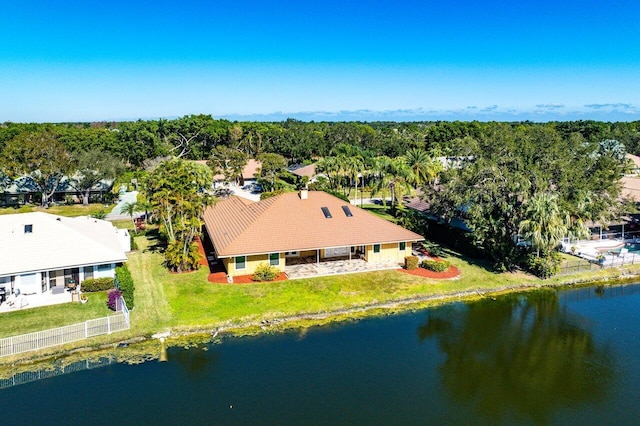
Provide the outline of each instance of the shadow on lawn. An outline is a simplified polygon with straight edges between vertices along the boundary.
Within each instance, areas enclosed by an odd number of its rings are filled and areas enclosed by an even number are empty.
[[[491,273],[500,273],[501,271],[497,270],[492,262],[488,260],[469,256],[450,247],[442,245],[436,242],[427,240],[422,244],[429,252],[438,257],[455,257],[463,260],[471,265],[479,267]]]
[[[160,237],[158,228],[148,228],[144,234],[137,234],[140,235],[144,235],[147,239],[149,243],[148,247],[145,250],[146,253],[148,251],[158,253],[162,253],[166,250],[166,245],[163,239]]]

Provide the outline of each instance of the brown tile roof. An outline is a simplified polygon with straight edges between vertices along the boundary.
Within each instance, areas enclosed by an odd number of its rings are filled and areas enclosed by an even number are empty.
[[[243,170],[242,177],[243,175],[243,179],[254,179],[258,173],[257,174],[257,169],[261,167],[261,162],[254,159],[249,159]],[[224,180],[225,176],[222,174],[216,174],[214,177],[214,181]],[[207,160],[194,160],[195,163],[201,164],[207,166]]]
[[[621,178],[621,181],[623,186],[621,194],[621,197],[640,204],[640,178],[634,177],[630,177],[626,176]]]
[[[276,252],[316,249],[320,248],[422,240],[422,236],[396,225],[324,192],[318,191],[308,191],[308,199],[301,199],[299,193],[286,193],[247,205],[237,197],[233,196],[219,202],[207,209],[204,214],[205,224],[219,257]],[[326,219],[321,207],[327,207],[333,218]],[[341,206],[348,206],[353,216],[347,217]]]
[[[302,165],[298,167],[290,169],[291,173],[300,177],[304,177],[305,176],[309,178],[310,179],[316,176],[316,165],[314,164],[310,164],[308,165]]]
[[[626,158],[632,161],[634,165],[635,168],[640,168],[640,157],[632,154],[627,153],[626,156]]]

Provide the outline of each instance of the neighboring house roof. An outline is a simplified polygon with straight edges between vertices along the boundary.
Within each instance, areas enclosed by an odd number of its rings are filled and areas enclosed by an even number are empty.
[[[621,180],[623,187],[621,193],[621,197],[640,204],[640,178],[636,177],[623,176]]]
[[[288,171],[297,176],[302,177],[307,177],[311,179],[316,176],[316,164],[296,164],[288,167]]]
[[[258,174],[257,170],[261,167],[261,162],[257,160],[253,159],[249,159],[243,170],[242,175],[243,179],[247,180],[250,179],[255,179],[256,175]],[[216,174],[213,179],[216,181],[220,181],[225,179],[224,174]],[[197,160],[194,162],[207,166],[207,160]]]
[[[41,212],[0,215],[0,277],[44,270],[50,270],[100,264],[125,262],[127,258],[118,238],[118,231],[110,222],[89,217],[64,217]],[[25,225],[31,225],[31,232],[25,232]]]
[[[310,250],[321,248],[423,240],[422,236],[396,225],[324,192],[318,191],[308,191],[307,199],[302,199],[299,193],[286,193],[257,202],[251,203],[233,196],[206,209],[204,219],[208,231],[219,257],[289,251]],[[327,207],[332,217],[327,219],[321,207]],[[343,210],[344,205],[352,212],[352,217],[348,217]]]
[[[632,154],[628,154],[627,152],[626,157],[627,159],[631,160],[634,166],[635,170],[636,170],[640,169],[640,157]]]

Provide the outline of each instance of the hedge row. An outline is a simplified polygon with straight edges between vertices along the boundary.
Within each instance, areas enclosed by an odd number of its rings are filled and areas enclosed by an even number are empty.
[[[87,279],[82,282],[81,288],[83,292],[96,292],[108,290],[114,288],[114,278],[91,278]]]
[[[450,266],[450,262],[446,260],[425,260],[421,262],[421,267],[436,272],[443,272],[448,270]]]
[[[128,309],[132,309],[134,306],[134,291],[135,289],[133,280],[130,272],[126,264],[116,267],[116,277],[119,283],[119,288],[122,292],[123,297]]]

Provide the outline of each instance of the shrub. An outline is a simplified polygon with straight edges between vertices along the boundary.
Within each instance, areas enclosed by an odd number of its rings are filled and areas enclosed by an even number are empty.
[[[533,274],[540,278],[545,279],[550,277],[558,273],[560,268],[561,258],[557,252],[554,252],[542,257],[538,257],[534,254],[530,254],[527,258],[527,269]]]
[[[107,217],[107,212],[103,209],[102,209],[95,212],[90,216],[97,219],[105,219],[106,215]]]
[[[405,269],[410,270],[412,270],[418,268],[419,262],[419,261],[418,257],[414,256],[407,256],[404,258],[405,262],[405,266],[404,264]]]
[[[130,230],[129,232],[130,242],[130,247],[132,251],[135,250],[137,250],[138,247],[133,234]]]
[[[268,263],[261,263],[256,269],[252,277],[253,281],[272,281],[278,277],[281,271],[278,268],[270,266]]]
[[[92,278],[84,280],[81,285],[82,291],[87,292],[96,292],[108,290],[114,288],[114,279],[106,277],[107,278]]]
[[[421,267],[436,272],[443,272],[448,270],[450,266],[450,262],[446,260],[425,260],[421,263]]]
[[[128,309],[133,309],[135,301],[134,298],[134,292],[135,288],[133,280],[130,272],[126,264],[116,267],[116,277],[118,281],[120,289]]]
[[[185,253],[183,246],[183,242],[179,240],[175,240],[168,243],[167,247],[164,254],[165,262],[164,261],[165,266],[173,272],[178,272],[178,273],[197,270],[200,266],[200,261],[202,257],[199,251],[197,243],[193,242],[190,244],[188,249]]]
[[[115,311],[117,308],[117,300],[122,296],[122,292],[120,290],[116,289],[111,289],[108,294],[107,305],[111,310]]]

